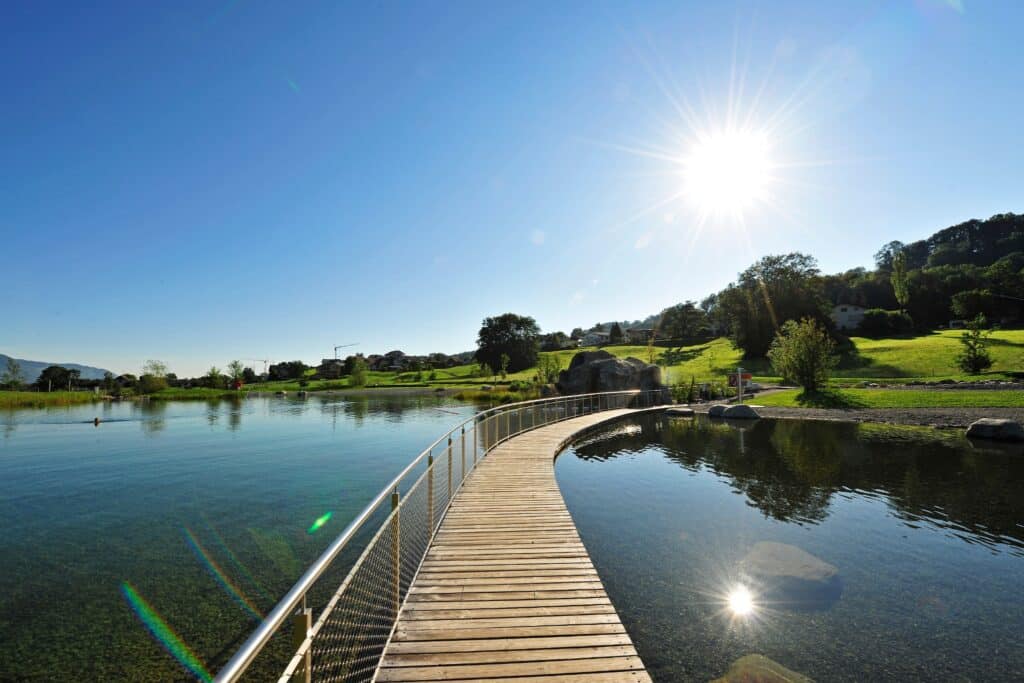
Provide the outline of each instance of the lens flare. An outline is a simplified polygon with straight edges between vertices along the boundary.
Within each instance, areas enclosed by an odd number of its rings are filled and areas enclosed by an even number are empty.
[[[207,670],[197,655],[193,652],[158,614],[152,606],[142,598],[134,588],[126,581],[121,584],[121,591],[130,606],[152,635],[179,663],[187,669],[200,681],[209,682],[213,680],[212,676]]]
[[[262,620],[263,617],[257,608],[230,579],[198,541],[187,527],[183,531],[187,543],[193,552],[222,588],[247,612],[256,620]]]
[[[745,616],[749,615],[754,611],[755,607],[753,596],[745,586],[739,585],[734,588],[727,596],[727,602],[729,609],[734,615],[741,616]]]
[[[231,563],[255,589],[263,599],[270,603],[276,602],[275,598],[271,597],[262,585],[236,556],[227,544],[223,538],[206,518],[205,515],[200,514],[208,531],[213,537],[215,543],[219,548],[229,559]]]
[[[307,531],[308,534],[313,534],[325,525],[329,521],[333,514],[332,510],[328,512],[316,519]]]

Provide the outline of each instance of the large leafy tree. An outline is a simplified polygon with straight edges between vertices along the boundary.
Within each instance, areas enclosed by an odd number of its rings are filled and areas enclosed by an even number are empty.
[[[826,328],[830,326],[827,304],[816,260],[811,256],[800,253],[765,256],[738,276],[738,281],[719,294],[718,304],[729,319],[733,342],[748,357],[764,357],[776,334],[786,321],[807,318],[817,321]]]
[[[534,366],[537,362],[539,345],[540,328],[532,317],[507,313],[499,316],[485,318],[479,331],[477,343],[478,347],[475,357],[478,362],[487,365],[491,368],[502,368],[502,354],[508,354],[507,371],[514,373]]]
[[[61,366],[54,365],[44,369],[40,375],[36,383],[37,387],[42,390],[63,390],[70,389],[76,383],[80,376],[80,370],[70,370]]]
[[[661,314],[658,326],[659,337],[675,340],[679,342],[696,337],[706,332],[708,325],[708,315],[692,301],[687,301],[665,309]],[[709,307],[713,304],[709,303]]]
[[[768,353],[769,358],[775,371],[788,381],[797,382],[807,393],[813,393],[822,389],[826,386],[830,370],[836,365],[835,344],[825,329],[809,317],[800,321],[790,320],[785,323],[773,341]]]

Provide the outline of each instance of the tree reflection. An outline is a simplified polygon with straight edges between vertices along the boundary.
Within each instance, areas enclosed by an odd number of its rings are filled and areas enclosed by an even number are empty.
[[[988,544],[1003,543],[1024,547],[1024,498],[1017,489],[1024,480],[1024,458],[1019,449],[976,448],[959,436],[930,429],[798,420],[762,420],[737,424],[703,418],[683,420],[652,416],[638,420],[640,432],[624,430],[621,423],[589,436],[573,449],[578,457],[589,460],[602,460],[643,451],[659,444],[663,456],[692,472],[708,470],[724,478],[765,516],[782,521],[815,524],[827,518],[833,494],[841,490],[855,490],[881,494],[896,515],[910,522],[926,521],[964,537],[961,532],[970,532],[972,541]]]

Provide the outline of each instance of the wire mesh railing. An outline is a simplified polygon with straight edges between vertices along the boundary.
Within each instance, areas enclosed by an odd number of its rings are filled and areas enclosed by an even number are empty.
[[[270,679],[285,666],[278,681],[320,681],[353,683],[372,680],[401,608],[433,538],[457,492],[473,469],[495,446],[523,432],[574,417],[607,410],[663,404],[663,392],[635,390],[559,397],[510,404],[486,410],[459,424],[419,455],[353,520],[309,568],[217,675],[217,683],[238,681],[246,674]],[[351,560],[353,539],[366,537],[376,527],[361,553],[348,568],[342,558]],[[282,641],[292,623],[290,643]],[[255,663],[261,655],[277,661]]]

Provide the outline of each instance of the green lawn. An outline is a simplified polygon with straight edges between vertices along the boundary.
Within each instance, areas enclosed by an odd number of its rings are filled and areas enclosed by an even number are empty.
[[[804,396],[800,390],[792,389],[753,398],[749,401],[755,405],[790,407],[861,408],[911,408],[934,407],[1024,407],[1024,392],[1009,390],[964,390],[854,389],[835,390],[811,397]]]

